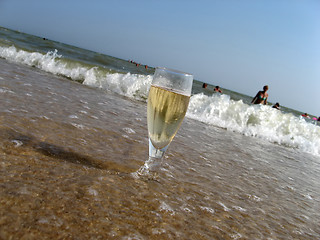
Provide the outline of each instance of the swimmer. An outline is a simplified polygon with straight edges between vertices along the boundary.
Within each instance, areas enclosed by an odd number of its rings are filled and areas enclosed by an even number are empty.
[[[278,102],[272,106],[272,108],[276,108],[276,109],[280,110],[280,104]]]
[[[302,114],[303,117],[310,118],[310,116],[306,113]]]
[[[214,92],[217,92],[222,93],[222,91],[219,86],[217,86],[214,88]]]

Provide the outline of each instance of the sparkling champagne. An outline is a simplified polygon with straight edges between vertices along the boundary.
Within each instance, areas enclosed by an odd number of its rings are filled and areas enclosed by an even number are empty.
[[[187,110],[190,98],[190,96],[188,96],[174,92],[169,89],[159,87],[151,85],[150,92],[149,91],[147,112],[148,126],[149,137],[154,147],[158,149],[161,149],[165,147],[171,142],[178,130],[182,122]]]

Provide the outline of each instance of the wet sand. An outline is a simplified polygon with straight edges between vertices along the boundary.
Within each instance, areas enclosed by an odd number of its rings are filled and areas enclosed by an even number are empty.
[[[126,98],[113,93],[93,88],[28,67],[12,64],[0,58],[0,183],[1,191],[0,238],[5,239],[320,239],[320,209],[320,158],[299,152],[295,150],[210,126],[187,118],[169,148],[157,180],[135,179],[131,174],[139,169],[147,158],[148,146],[145,103]]]

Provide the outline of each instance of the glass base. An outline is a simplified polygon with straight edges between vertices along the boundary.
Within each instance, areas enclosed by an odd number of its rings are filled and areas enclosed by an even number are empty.
[[[140,167],[140,169],[133,173],[132,174],[133,177],[138,179],[139,178],[143,179],[150,180],[158,181],[159,173],[162,163],[162,159],[160,158],[155,158],[149,157],[149,158],[144,164],[144,165]]]
[[[162,165],[162,159],[168,147],[168,145],[165,147],[161,149],[156,149],[153,145],[150,139],[149,140],[149,158],[139,170],[132,174],[134,178],[145,178],[149,180],[158,180],[158,176],[160,169]]]
[[[156,158],[162,158],[167,149],[169,145],[168,145],[165,147],[161,149],[158,149],[154,147],[149,137],[149,157]]]

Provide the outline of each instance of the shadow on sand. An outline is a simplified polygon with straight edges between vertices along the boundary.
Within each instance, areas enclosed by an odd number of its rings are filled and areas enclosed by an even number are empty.
[[[100,169],[109,170],[105,163],[104,165],[98,163],[92,158],[67,150],[62,147],[42,141],[40,141],[34,137],[25,135],[13,130],[5,129],[0,129],[0,139],[6,140],[17,144],[24,148],[31,148],[37,152],[42,154],[46,156],[69,162],[75,164],[79,164],[84,166],[89,167]]]

